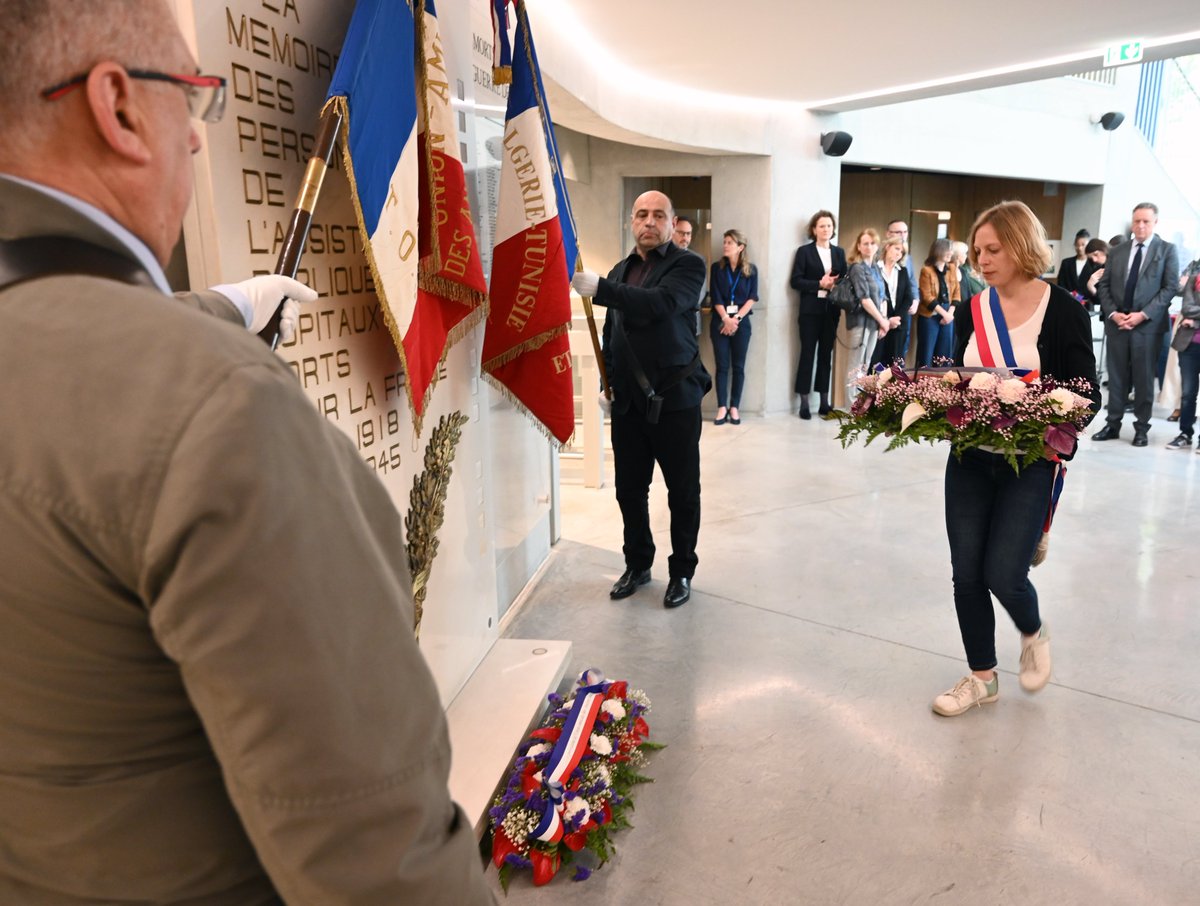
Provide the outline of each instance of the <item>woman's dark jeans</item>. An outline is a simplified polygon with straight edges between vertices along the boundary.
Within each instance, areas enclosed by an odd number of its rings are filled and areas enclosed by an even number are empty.
[[[1016,473],[1001,455],[975,449],[966,451],[960,461],[952,452],[948,460],[945,479],[945,514],[951,554],[955,608],[969,665],[974,672],[995,668],[995,613],[991,598],[994,594],[1022,634],[1033,635],[1041,628],[1037,593],[1029,579],[1031,561],[1039,542],[1049,505],[1055,465],[1042,459]]]
[[[719,315],[713,314],[709,335],[713,346],[716,373],[715,384],[718,407],[739,408],[744,382],[744,366],[751,335],[751,320],[748,316],[740,322],[738,328],[732,336],[722,335],[720,331],[721,322]],[[732,387],[728,397],[726,392],[729,385],[729,373],[732,365]]]
[[[953,323],[943,324],[937,314],[929,317],[918,316],[918,341],[917,364],[923,367],[931,366],[933,359],[951,359],[954,353],[954,336]]]
[[[1200,343],[1192,342],[1178,356],[1182,384],[1179,427],[1181,432],[1189,437],[1193,437],[1198,390],[1200,390]]]

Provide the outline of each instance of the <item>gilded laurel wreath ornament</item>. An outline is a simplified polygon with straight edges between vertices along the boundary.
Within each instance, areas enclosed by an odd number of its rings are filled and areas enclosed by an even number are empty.
[[[414,611],[414,635],[419,639],[428,581],[439,544],[437,535],[444,522],[444,507],[456,449],[461,437],[461,428],[469,419],[461,412],[457,411],[449,415],[442,416],[436,428],[432,432],[425,451],[423,472],[414,477],[410,498],[410,508],[405,518],[406,548],[413,585]]]

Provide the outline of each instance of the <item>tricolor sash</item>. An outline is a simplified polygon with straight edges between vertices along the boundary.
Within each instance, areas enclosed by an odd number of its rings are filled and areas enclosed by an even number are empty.
[[[563,793],[566,782],[588,750],[591,736],[609,685],[598,670],[588,670],[582,677],[571,711],[563,725],[562,732],[551,753],[550,759],[542,773],[544,805],[540,822],[530,835],[535,839],[547,843],[557,843],[563,835],[562,809],[564,805]]]
[[[997,290],[993,287],[986,291],[990,297],[985,305],[983,291],[971,299],[971,308],[977,347],[982,365],[989,368],[1006,367],[1014,370],[1017,366],[1008,329],[1000,303]]]
[[[984,291],[971,298],[971,307],[974,331],[978,353],[983,366],[991,368],[1004,367],[1016,371],[1016,361],[1009,332],[996,288],[992,287],[987,290],[988,300],[984,302]],[[1043,533],[1049,533],[1062,490],[1067,469],[1056,453],[1051,460],[1056,464],[1050,500],[1043,525]],[[1029,380],[1037,376],[1037,372],[1031,372],[1022,379]]]

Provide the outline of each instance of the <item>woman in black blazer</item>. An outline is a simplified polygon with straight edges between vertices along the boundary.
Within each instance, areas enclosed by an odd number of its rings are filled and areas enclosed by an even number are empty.
[[[819,416],[830,413],[829,388],[832,354],[835,341],[840,311],[828,302],[827,293],[839,277],[847,273],[845,250],[830,243],[836,231],[836,221],[831,211],[821,210],[812,215],[806,231],[813,241],[798,248],[795,258],[789,285],[800,293],[799,328],[801,348],[794,389],[801,396],[799,415],[801,419],[810,419],[809,398],[814,386],[820,397]]]

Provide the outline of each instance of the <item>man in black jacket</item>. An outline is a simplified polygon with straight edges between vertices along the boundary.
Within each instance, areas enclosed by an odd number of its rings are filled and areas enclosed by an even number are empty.
[[[700,402],[712,383],[700,360],[692,313],[705,277],[704,259],[671,243],[676,220],[671,200],[660,191],[644,192],[634,203],[631,220],[636,249],[604,278],[582,271],[572,280],[576,291],[609,309],[603,332],[604,359],[613,393],[611,421],[617,500],[623,516],[625,571],[610,591],[611,598],[625,598],[649,581],[655,550],[649,519],[648,493],[656,461],[668,490],[672,549],[664,606],[671,608],[687,603],[697,560],[695,550],[700,521],[699,437],[702,423]]]

